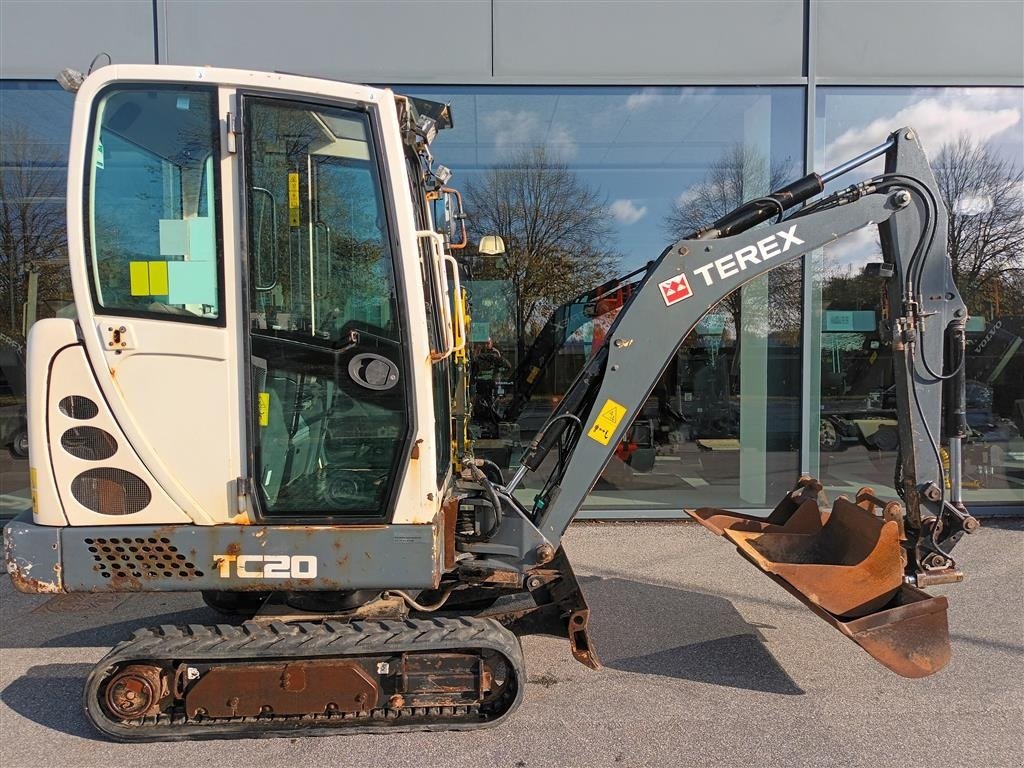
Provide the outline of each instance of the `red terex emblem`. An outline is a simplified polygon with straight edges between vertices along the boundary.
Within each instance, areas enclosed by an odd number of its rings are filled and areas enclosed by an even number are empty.
[[[693,295],[686,276],[682,273],[658,284],[667,307]]]

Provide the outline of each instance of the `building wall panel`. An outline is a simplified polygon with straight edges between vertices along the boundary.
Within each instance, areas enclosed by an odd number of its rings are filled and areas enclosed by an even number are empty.
[[[59,70],[69,68],[85,71],[94,57],[101,52],[108,52],[116,63],[154,63],[154,16],[152,0],[76,0],[72,2],[49,2],[37,0],[1,0],[0,5],[0,77],[15,79],[53,79]]]

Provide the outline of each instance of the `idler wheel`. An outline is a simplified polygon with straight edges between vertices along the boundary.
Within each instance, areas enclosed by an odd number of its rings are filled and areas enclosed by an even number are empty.
[[[107,709],[115,717],[123,721],[134,720],[159,711],[159,702],[163,694],[163,682],[160,668],[144,665],[129,665],[114,675],[107,684],[104,698]]]

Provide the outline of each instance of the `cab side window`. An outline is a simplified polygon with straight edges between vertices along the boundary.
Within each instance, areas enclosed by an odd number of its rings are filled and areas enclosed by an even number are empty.
[[[144,87],[116,86],[99,99],[87,170],[86,229],[94,300],[100,313],[146,316],[202,322],[221,320],[221,251],[217,223],[219,136],[215,88],[148,84]]]

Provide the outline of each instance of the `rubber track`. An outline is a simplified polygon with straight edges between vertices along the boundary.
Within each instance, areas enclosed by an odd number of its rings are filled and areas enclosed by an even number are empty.
[[[137,631],[131,638],[118,644],[94,667],[87,680],[84,696],[85,711],[93,726],[110,738],[123,742],[174,741],[232,737],[261,737],[454,730],[468,730],[494,726],[510,715],[520,703],[527,678],[519,638],[492,619],[462,618],[432,618],[388,621],[259,624],[164,626]],[[183,714],[163,714],[127,723],[109,719],[100,705],[101,687],[113,669],[129,663],[150,661],[203,662],[223,660],[257,662],[359,656],[390,655],[406,651],[442,651],[488,649],[504,655],[512,675],[498,714],[482,714],[474,708],[380,708],[361,718],[323,715],[242,717],[227,719],[187,720]]]

